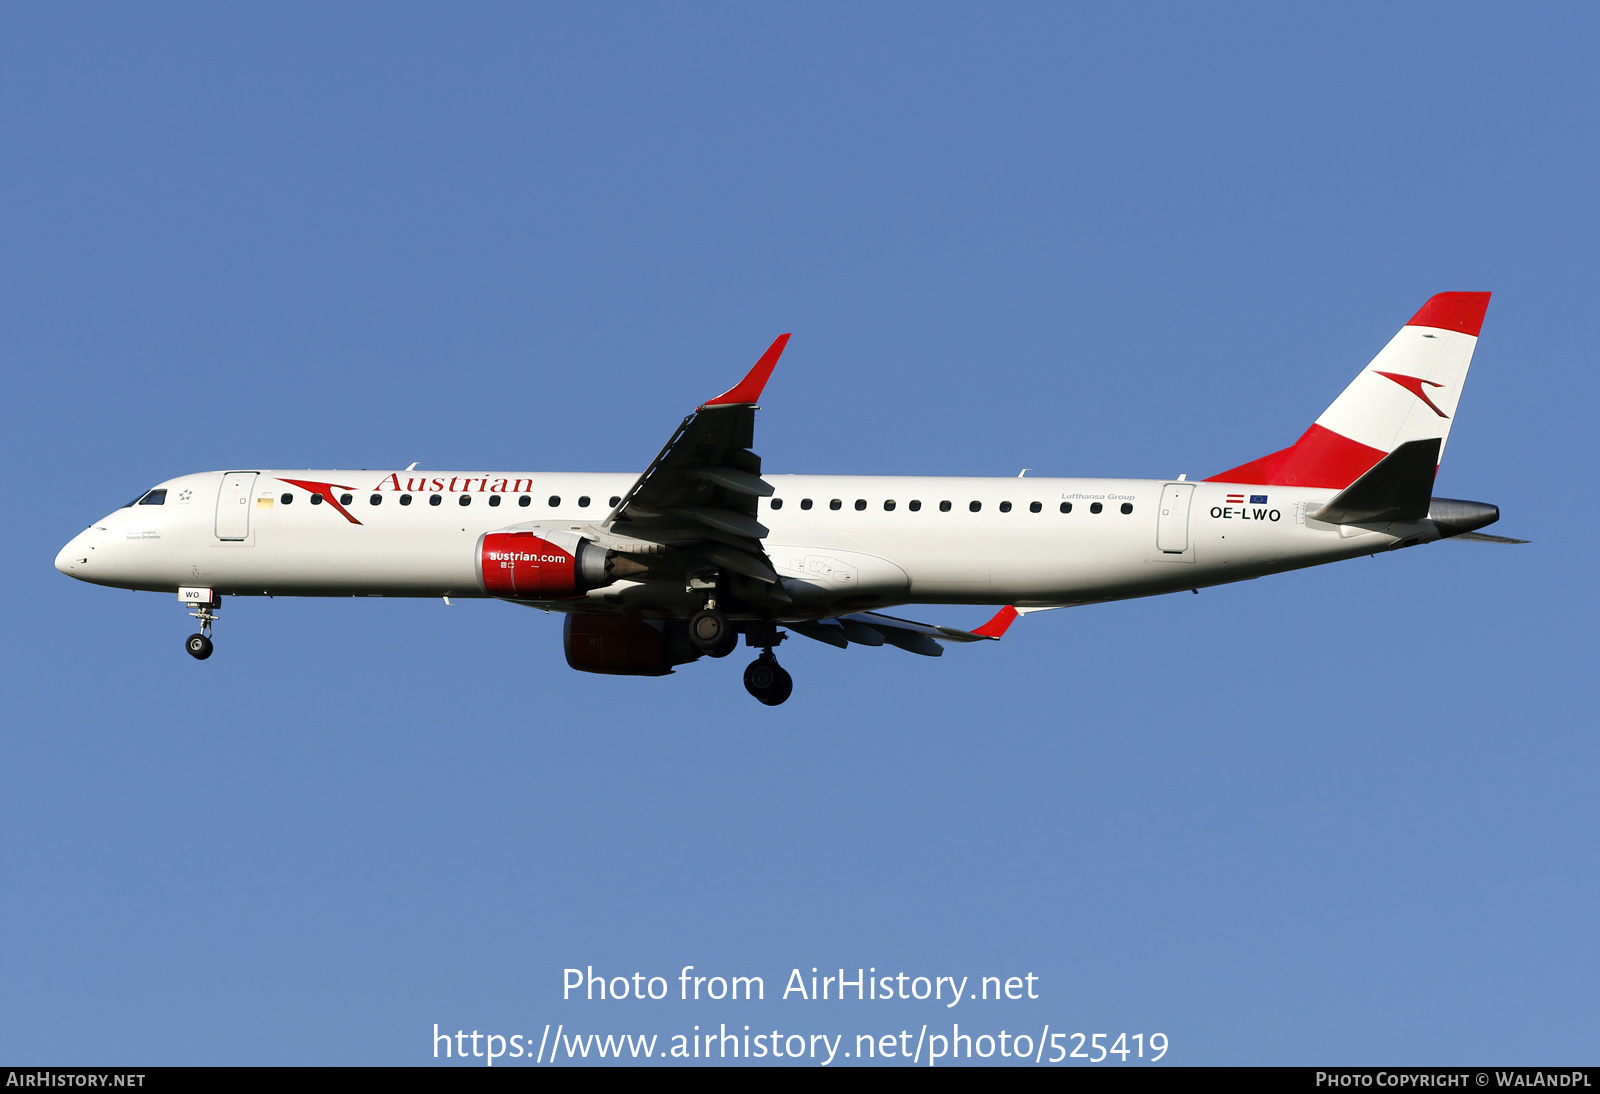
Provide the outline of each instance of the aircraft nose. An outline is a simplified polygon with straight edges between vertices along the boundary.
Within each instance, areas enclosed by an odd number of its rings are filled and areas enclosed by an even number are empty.
[[[55,558],[55,569],[69,576],[75,576],[87,565],[89,549],[85,541],[86,533],[80,533],[65,545]]]

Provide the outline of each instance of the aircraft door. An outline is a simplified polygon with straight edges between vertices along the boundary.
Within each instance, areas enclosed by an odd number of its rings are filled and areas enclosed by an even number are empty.
[[[231,472],[224,475],[219,493],[215,518],[215,534],[218,539],[228,541],[241,541],[249,538],[251,502],[258,473]]]
[[[1157,543],[1158,549],[1164,554],[1183,554],[1188,550],[1189,544],[1188,522],[1191,499],[1195,488],[1194,484],[1178,482],[1165,484],[1162,490],[1158,516]]]

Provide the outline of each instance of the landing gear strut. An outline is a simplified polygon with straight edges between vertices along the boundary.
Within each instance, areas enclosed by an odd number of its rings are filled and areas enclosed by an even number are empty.
[[[217,618],[216,609],[220,609],[220,597],[215,597],[210,601],[198,604],[198,609],[188,614],[199,620],[201,625],[201,632],[190,635],[186,640],[185,647],[187,652],[197,660],[204,660],[210,657],[213,651],[213,642],[211,636],[213,624]]]
[[[778,632],[775,624],[768,622],[748,624],[746,638],[747,644],[762,648],[763,653],[745,669],[743,680],[747,691],[760,702],[769,706],[778,706],[790,698],[793,688],[792,676],[777,663],[773,650],[786,636]]]

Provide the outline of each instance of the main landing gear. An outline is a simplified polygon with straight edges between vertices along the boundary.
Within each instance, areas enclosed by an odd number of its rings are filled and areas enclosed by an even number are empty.
[[[185,649],[194,659],[202,661],[210,657],[213,651],[212,629],[214,621],[219,617],[215,614],[220,607],[220,597],[214,596],[212,600],[197,604],[198,609],[189,614],[200,621],[202,632],[189,635],[185,643]]]
[[[778,632],[776,625],[770,622],[759,622],[747,625],[746,640],[748,645],[762,649],[760,656],[748,665],[743,675],[744,684],[748,692],[764,705],[775,706],[782,704],[790,697],[793,689],[792,676],[777,663],[773,650],[786,636]]]
[[[743,679],[747,691],[760,702],[769,706],[779,706],[790,697],[793,687],[792,676],[780,666],[772,652],[768,649],[746,668]]]

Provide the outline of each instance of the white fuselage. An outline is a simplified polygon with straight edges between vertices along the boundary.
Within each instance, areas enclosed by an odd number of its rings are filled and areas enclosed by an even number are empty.
[[[1431,522],[1342,528],[1308,519],[1336,490],[1121,479],[981,478],[766,475],[776,494],[759,503],[758,519],[771,530],[762,545],[792,598],[794,619],[911,602],[1044,606],[1113,600],[1210,586],[1441,538]],[[163,504],[135,504],[115,511],[73,539],[59,554],[57,568],[78,579],[109,586],[170,592],[198,585],[229,595],[473,597],[485,595],[477,568],[481,535],[519,525],[585,531],[599,527],[638,475],[264,470],[192,474],[167,481]],[[645,573],[547,606],[561,610],[677,615],[694,603],[680,576],[665,581]]]

